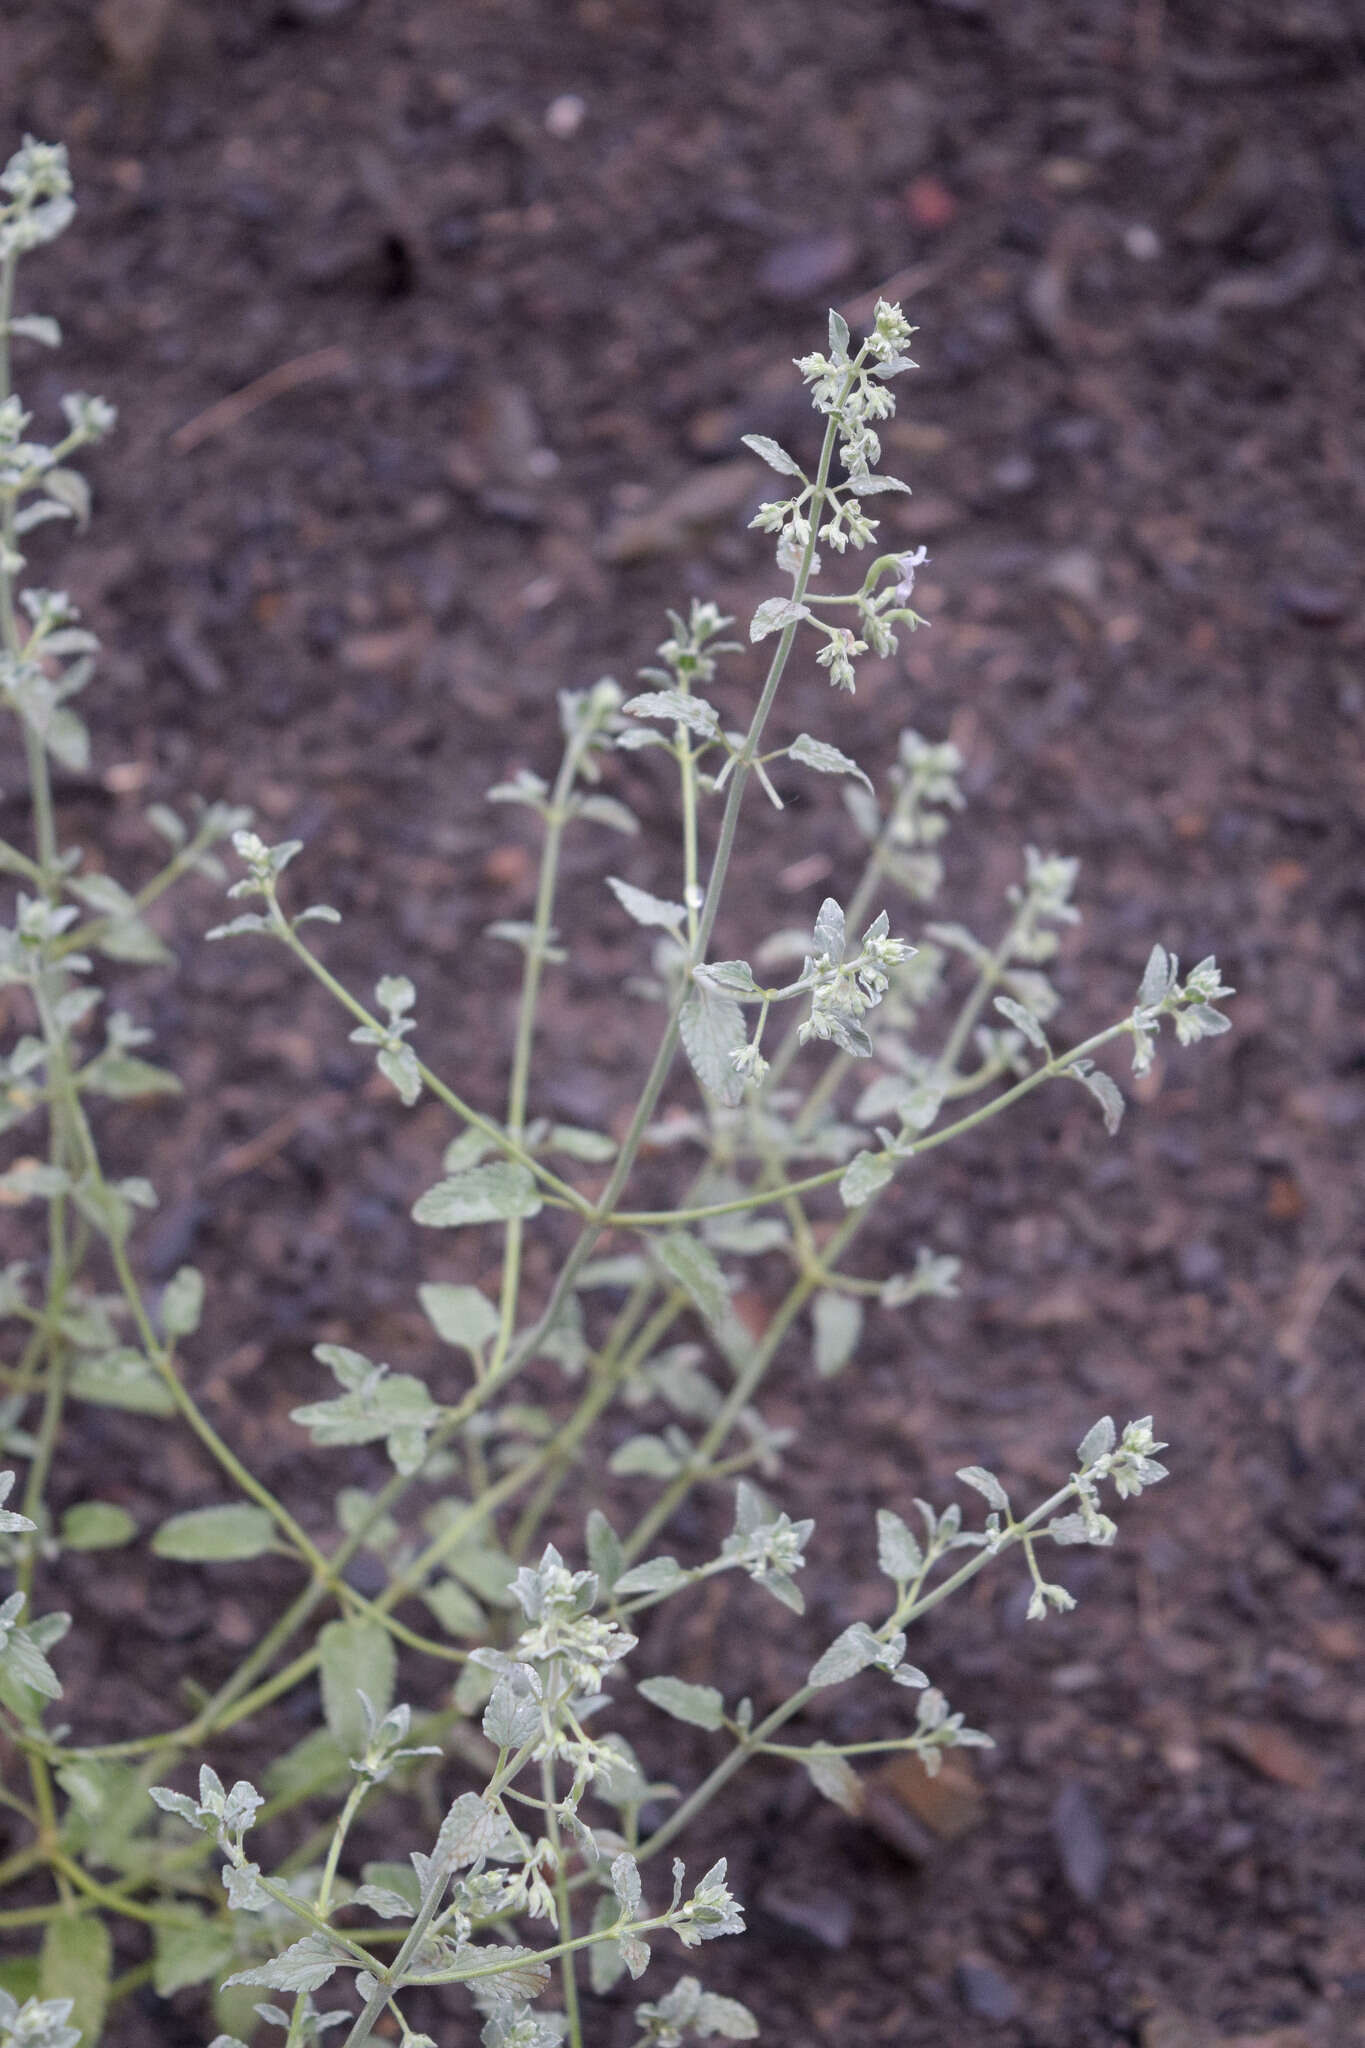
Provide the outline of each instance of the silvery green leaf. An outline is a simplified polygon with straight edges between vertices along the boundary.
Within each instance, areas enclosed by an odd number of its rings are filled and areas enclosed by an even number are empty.
[[[64,1168],[35,1160],[23,1160],[0,1176],[0,1193],[9,1201],[50,1200],[68,1191],[71,1186],[70,1176]]]
[[[604,1893],[597,1901],[591,1923],[591,1933],[597,1937],[588,1950],[589,1980],[594,1993],[600,1997],[608,1993],[621,1978],[625,1965],[616,1941],[602,1937],[618,1923],[619,1913],[614,1896]]]
[[[61,332],[58,322],[49,316],[30,314],[11,318],[7,323],[9,335],[34,340],[47,348],[57,348],[61,342]]]
[[[367,1717],[361,1698],[363,1694],[375,1716],[382,1719],[392,1705],[396,1671],[396,1654],[392,1637],[383,1624],[362,1619],[329,1622],[317,1635],[323,1711],[329,1733],[348,1757],[360,1755],[368,1739]]]
[[[188,1511],[170,1518],[158,1528],[150,1545],[155,1555],[180,1561],[242,1561],[265,1554],[275,1543],[275,1526],[266,1509],[246,1501]]]
[[[415,1910],[409,1900],[387,1887],[367,1883],[360,1886],[349,1901],[351,1905],[368,1909],[382,1919],[413,1919]]]
[[[857,1298],[834,1290],[822,1290],[816,1296],[812,1305],[814,1332],[814,1360],[817,1373],[822,1378],[830,1377],[842,1370],[854,1353],[862,1330],[864,1315],[862,1304]]]
[[[976,964],[982,964],[989,959],[989,949],[971,932],[960,924],[935,922],[925,928],[927,936],[940,945],[947,946],[959,951]]]
[[[846,927],[843,911],[835,899],[825,898],[815,921],[813,940],[813,949],[816,956],[826,955],[836,966],[843,961],[846,945]]]
[[[714,738],[719,734],[719,712],[706,699],[675,689],[661,691],[643,693],[628,700],[623,707],[624,711],[640,718],[661,718],[682,724],[703,737]]]
[[[180,1337],[193,1334],[199,1326],[205,1293],[203,1275],[195,1268],[185,1264],[177,1270],[163,1292],[160,1311],[163,1330],[168,1337]]]
[[[232,1933],[219,1922],[203,1918],[193,1924],[177,1923],[157,1925],[154,1930],[153,1985],[158,1997],[169,1998],[176,1992],[202,1982],[226,1969],[235,1957],[235,1943]]]
[[[543,1142],[543,1150],[589,1163],[603,1163],[615,1157],[618,1149],[616,1141],[608,1135],[591,1129],[557,1124],[552,1126]]]
[[[741,443],[761,458],[777,473],[803,479],[803,473],[797,463],[777,442],[766,436],[755,434],[741,436]]]
[[[879,1568],[899,1586],[906,1585],[923,1571],[924,1560],[920,1545],[901,1517],[890,1510],[879,1509],[876,1516]]]
[[[541,1705],[536,1696],[512,1674],[503,1674],[497,1680],[482,1719],[484,1735],[499,1747],[514,1750],[531,1740],[541,1726]]]
[[[887,475],[850,476],[845,487],[859,499],[892,491],[910,495],[910,488],[903,480]]]
[[[1116,1427],[1112,1418],[1106,1415],[1095,1423],[1086,1434],[1076,1452],[1078,1468],[1083,1470],[1114,1449],[1117,1438]]]
[[[1091,1540],[1091,1529],[1083,1516],[1077,1513],[1054,1519],[1047,1524],[1045,1533],[1055,1542],[1063,1546],[1088,1544]]]
[[[241,913],[224,924],[211,928],[205,935],[208,940],[220,940],[234,936],[261,933],[270,933],[273,929],[271,920],[266,916],[256,913]]]
[[[409,1045],[386,1045],[377,1052],[376,1063],[379,1071],[397,1091],[404,1105],[411,1108],[420,1097],[422,1086],[416,1054]]]
[[[610,1260],[589,1260],[577,1279],[580,1288],[597,1288],[604,1285],[619,1289],[634,1285],[645,1277],[647,1267],[639,1251],[623,1251]]]
[[[753,615],[750,626],[750,642],[756,642],[803,619],[810,619],[812,615],[805,605],[791,598],[776,597],[762,602]]]
[[[807,1683],[813,1687],[822,1688],[843,1682],[879,1660],[883,1656],[884,1646],[866,1623],[854,1622],[840,1634],[810,1670]]]
[[[631,1568],[616,1578],[611,1590],[617,1598],[669,1590],[686,1582],[688,1575],[673,1557],[663,1555]]]
[[[655,896],[619,878],[608,876],[607,883],[621,905],[636,922],[647,927],[659,927],[678,934],[686,916],[685,906]]]
[[[673,1677],[661,1677],[640,1681],[637,1689],[645,1698],[675,1719],[712,1731],[722,1728],[724,1721],[724,1696],[714,1687],[689,1683]]]
[[[135,1538],[138,1524],[126,1509],[112,1502],[92,1501],[75,1505],[66,1510],[61,1519],[59,1534],[63,1548],[85,1551],[101,1550],[122,1547]],[[23,1518],[0,1514],[0,1530],[15,1522],[32,1529],[32,1524],[23,1524]]]
[[[266,1910],[271,1903],[269,1895],[260,1884],[260,1866],[253,1861],[240,1866],[229,1864],[224,1866],[221,1873],[227,1896],[227,1904],[231,1910],[261,1912]]]
[[[481,1641],[485,1639],[489,1625],[486,1615],[475,1599],[453,1578],[447,1576],[430,1581],[422,1590],[422,1598],[446,1634],[468,1640]]]
[[[441,1418],[423,1383],[411,1374],[389,1374],[387,1367],[374,1367],[361,1385],[332,1400],[308,1404],[291,1412],[291,1419],[309,1431],[318,1447],[333,1448],[386,1440],[388,1453],[400,1472],[411,1473],[423,1462],[425,1435]],[[315,1347],[315,1355],[340,1351],[343,1347]]]
[[[1158,942],[1153,946],[1145,967],[1137,998],[1137,1007],[1141,1009],[1155,1008],[1162,1003],[1174,984],[1177,965]]]
[[[747,1479],[739,1479],[736,1490],[735,1535],[748,1537],[769,1526],[776,1520],[776,1510],[763,1491]]]
[[[682,1006],[679,1023],[684,1050],[701,1086],[725,1107],[735,1108],[744,1098],[744,1079],[732,1058],[746,1047],[748,1034],[742,1009],[732,996],[722,994],[698,976]]]
[[[441,1825],[433,1852],[433,1861],[444,1870],[450,1871],[475,1862],[496,1848],[506,1834],[506,1825],[498,1810],[477,1793],[467,1792],[458,1796],[448,1810]]]
[[[149,1787],[149,1796],[160,1809],[176,1815],[197,1831],[203,1832],[206,1826],[198,1802],[190,1797],[163,1786]]]
[[[616,799],[600,794],[593,794],[579,799],[576,813],[582,819],[603,824],[628,836],[638,834],[640,821],[627,806]]]
[[[895,1162],[887,1155],[864,1150],[856,1154],[847,1167],[839,1183],[839,1193],[846,1208],[856,1208],[865,1204],[894,1178]]]
[[[681,1469],[681,1460],[660,1435],[642,1434],[626,1440],[613,1453],[608,1462],[608,1471],[617,1476],[635,1476],[661,1478],[674,1478]]]
[[[407,976],[383,976],[376,985],[375,996],[381,1008],[391,1015],[402,1015],[413,1008],[416,1000],[415,986]]]
[[[592,1509],[588,1515],[585,1530],[585,1544],[590,1567],[597,1576],[603,1593],[609,1595],[613,1592],[617,1579],[625,1568],[624,1552],[616,1533],[606,1516],[599,1509]]]
[[[175,1414],[175,1400],[167,1385],[144,1356],[128,1347],[117,1347],[104,1353],[89,1353],[78,1358],[73,1366],[68,1384],[69,1390],[76,1397],[131,1412],[159,1416]]]
[[[477,1287],[444,1283],[426,1283],[419,1286],[418,1293],[423,1311],[438,1336],[445,1342],[460,1347],[476,1357],[481,1355],[484,1346],[496,1335],[500,1325],[499,1310]]]
[[[1004,1489],[994,1474],[978,1465],[958,1469],[956,1477],[982,1495],[991,1508],[1003,1514],[1009,1514],[1009,1501]]]
[[[1204,1038],[1223,1034],[1231,1029],[1231,1019],[1208,1004],[1199,1003],[1177,1011],[1175,1018],[1176,1036],[1180,1044],[1187,1045]]]
[[[309,1992],[320,1988],[332,1977],[340,1963],[354,1961],[346,1947],[326,1936],[310,1933],[275,1957],[255,1967],[238,1973],[224,1980],[223,1989],[239,1985],[259,1985],[283,1991]]]
[[[103,956],[124,963],[148,965],[168,964],[173,957],[149,925],[139,919],[132,918],[110,924],[95,941],[96,950]],[[68,761],[66,765],[77,765]]]
[[[694,969],[694,978],[714,984],[716,987],[737,993],[757,995],[759,991],[748,962],[742,959],[706,963]]]
[[[618,1937],[616,1945],[622,1961],[632,1979],[638,1979],[647,1968],[650,1960],[650,1949],[648,1943],[639,1935],[632,1933],[624,1933]]]
[[[807,1773],[815,1787],[822,1795],[851,1815],[858,1815],[862,1806],[862,1790],[860,1781],[845,1758],[836,1752],[818,1744],[809,1750],[803,1760]]]
[[[705,1219],[700,1227],[706,1242],[720,1251],[746,1256],[751,1256],[782,1247],[790,1242],[790,1230],[779,1217],[736,1214]]]
[[[540,958],[549,963],[562,963],[568,957],[564,949],[551,942],[558,936],[552,926],[543,944],[538,943],[539,937],[535,926],[531,922],[512,920],[497,920],[484,926],[484,935],[516,946],[528,954],[535,950]]]
[[[831,358],[837,360],[847,355],[849,343],[849,330],[847,322],[837,311],[831,309],[828,316],[828,347]]]
[[[512,1562],[496,1545],[486,1542],[461,1545],[447,1560],[449,1569],[487,1603],[503,1609],[516,1605],[509,1589],[516,1570]],[[438,1534],[442,1523],[433,1518],[428,1524],[431,1535]]]
[[[947,1699],[939,1689],[930,1687],[921,1697],[916,1706],[916,1721],[921,1731],[929,1731],[938,1728],[947,1718],[949,1710]]]
[[[483,1166],[472,1167],[440,1182],[420,1198],[411,1212],[415,1221],[429,1226],[446,1227],[532,1217],[539,1213],[543,1203],[530,1170],[516,1162],[502,1161]]]
[[[158,1095],[182,1093],[180,1081],[173,1074],[133,1055],[110,1049],[98,1055],[79,1071],[78,1084],[81,1088],[117,1100],[138,1100]]]
[[[361,1389],[370,1378],[380,1370],[363,1354],[348,1347],[328,1344],[314,1346],[313,1355],[322,1363],[329,1367],[341,1385],[352,1391]]]
[[[683,1289],[707,1323],[714,1325],[722,1321],[729,1306],[729,1289],[723,1273],[713,1253],[697,1238],[680,1229],[655,1240],[651,1248],[657,1261],[668,1275]]]
[[[34,1629],[21,1626],[12,1621],[0,1627],[0,1695],[11,1709],[26,1721],[30,1718],[29,1704],[17,1689],[25,1688],[41,1697],[55,1700],[62,1696],[62,1686],[36,1638]],[[0,1624],[4,1624],[9,1601],[0,1610]]]
[[[853,776],[872,790],[871,781],[855,761],[831,745],[802,732],[786,750],[789,758],[821,772]]]
[[[614,1859],[610,1867],[612,1888],[622,1916],[631,1920],[643,1916],[643,1891],[636,1860],[627,1852],[623,1852]]]
[[[92,988],[76,988],[68,990],[52,1007],[53,1018],[60,1032],[66,1033],[72,1030],[102,1002],[102,992]]]
[[[45,498],[31,502],[13,516],[13,530],[17,537],[26,534],[38,526],[55,519],[68,519],[73,517],[71,508],[53,499]]]
[[[466,1168],[480,1164],[495,1147],[495,1140],[476,1128],[469,1128],[447,1145],[442,1156],[442,1172],[448,1176],[463,1172]]]
[[[1099,1101],[1106,1131],[1111,1137],[1118,1131],[1125,1108],[1124,1098],[1112,1078],[1100,1069],[1080,1074],[1071,1069],[1077,1079]]]
[[[3,1504],[8,1498],[16,1481],[16,1474],[11,1470],[0,1473],[0,1533],[34,1533],[37,1525],[23,1515],[4,1508]]]
[[[187,829],[174,810],[164,803],[155,803],[146,809],[144,816],[149,824],[174,847],[184,846],[188,837]]]
[[[1050,1056],[1050,1047],[1036,1016],[1022,1005],[1008,996],[999,995],[994,998],[994,1007],[1022,1032],[1031,1043],[1045,1054]]]
[[[543,778],[528,769],[517,769],[513,779],[491,786],[486,793],[487,800],[493,802],[518,802],[528,804],[533,808],[541,808],[541,802],[548,794],[548,785]]]

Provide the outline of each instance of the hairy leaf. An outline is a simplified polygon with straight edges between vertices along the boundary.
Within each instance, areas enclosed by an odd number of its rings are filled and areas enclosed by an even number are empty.
[[[677,933],[685,921],[686,911],[683,905],[659,898],[619,878],[608,876],[607,883],[621,905],[636,922],[647,927],[659,927]]]
[[[164,1522],[152,1537],[152,1551],[162,1557],[184,1561],[244,1561],[264,1554],[276,1541],[273,1519],[265,1509],[247,1501],[187,1511]]]
[[[747,1042],[747,1030],[742,1007],[730,996],[721,993],[704,979],[695,979],[680,1013],[680,1033],[686,1055],[702,1087],[725,1107],[735,1108],[744,1098],[744,1081],[732,1057],[741,1052]]]
[[[719,1729],[724,1724],[724,1701],[722,1693],[712,1686],[692,1684],[673,1677],[660,1677],[641,1681],[637,1689],[645,1698],[675,1719],[712,1731]]]
[[[821,1378],[830,1377],[842,1370],[854,1353],[862,1330],[864,1315],[862,1304],[857,1298],[832,1290],[823,1290],[815,1296],[812,1306],[814,1333],[814,1360],[817,1373]]]
[[[518,1162],[502,1161],[471,1167],[438,1183],[419,1198],[412,1211],[414,1221],[438,1228],[533,1217],[541,1211],[542,1201],[531,1172]]]
[[[869,778],[854,760],[833,746],[802,732],[788,747],[787,754],[792,760],[821,772],[855,777],[871,791],[873,786]]]
[[[359,1619],[329,1623],[319,1632],[318,1645],[324,1716],[329,1732],[348,1757],[359,1756],[367,1738],[366,1716],[359,1696],[363,1691],[376,1717],[382,1717],[392,1704],[396,1672],[396,1654],[392,1637],[381,1623]]]

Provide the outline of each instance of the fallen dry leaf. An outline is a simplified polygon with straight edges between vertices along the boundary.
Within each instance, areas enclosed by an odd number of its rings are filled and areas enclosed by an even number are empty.
[[[1219,1745],[1269,1780],[1305,1792],[1315,1791],[1322,1780],[1318,1760],[1282,1729],[1264,1724],[1251,1724],[1224,1717],[1213,1722],[1207,1731]]]
[[[863,1818],[889,1845],[914,1864],[926,1861],[938,1844],[956,1840],[980,1824],[986,1813],[986,1799],[968,1764],[961,1758],[947,1756],[937,1777],[929,1778],[915,1757],[895,1756],[863,1780]]]

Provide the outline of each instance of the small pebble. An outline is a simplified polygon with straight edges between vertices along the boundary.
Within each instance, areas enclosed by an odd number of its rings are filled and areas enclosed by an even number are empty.
[[[854,1915],[852,1901],[844,1894],[822,1889],[790,1893],[770,1884],[761,1890],[756,1901],[761,1913],[778,1922],[786,1929],[807,1937],[825,1949],[837,1952],[848,1948],[852,1935]]]
[[[760,266],[757,279],[759,287],[768,297],[783,301],[798,301],[823,291],[846,276],[857,258],[857,243],[851,234],[841,230],[826,234],[814,234],[797,237],[772,249]]]
[[[564,93],[551,101],[544,114],[544,126],[548,134],[556,140],[569,140],[579,132],[587,111],[586,103],[582,97],[573,93]]]
[[[1004,2022],[1016,2017],[1020,2007],[1019,1997],[1013,1986],[991,1964],[965,1959],[956,1966],[955,1979],[959,1996],[965,2008],[974,2015],[991,2021]]]
[[[1294,583],[1282,587],[1278,594],[1282,605],[1294,618],[1307,625],[1329,627],[1340,623],[1350,610],[1351,600],[1347,592],[1338,587],[1307,583]]]
[[[1066,1883],[1073,1895],[1083,1904],[1093,1905],[1100,1897],[1109,1861],[1109,1849],[1100,1820],[1083,1785],[1071,1779],[1062,1786],[1052,1807],[1051,1829]]]

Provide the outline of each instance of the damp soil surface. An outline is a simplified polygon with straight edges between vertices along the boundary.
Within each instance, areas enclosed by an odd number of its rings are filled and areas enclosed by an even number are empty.
[[[884,771],[904,725],[962,748],[969,796],[938,913],[993,928],[1026,844],[1080,857],[1084,914],[1058,966],[1075,1037],[1124,1012],[1154,939],[1193,962],[1214,951],[1238,990],[1231,1036],[1162,1058],[1111,1141],[1082,1090],[1058,1088],[906,1175],[857,1244],[857,1271],[895,1271],[921,1243],[964,1260],[959,1299],[869,1318],[862,1363],[821,1384],[794,1343],[766,1399],[769,1420],[799,1432],[777,1491],[815,1524],[801,1621],[743,1582],[671,1607],[639,1654],[649,1667],[774,1701],[850,1618],[879,1619],[872,1508],[944,1496],[959,1465],[993,1466],[1021,1499],[1049,1491],[1096,1414],[1156,1415],[1174,1476],[1125,1512],[1117,1550],[1062,1559],[1076,1613],[1029,1626],[1022,1575],[1007,1564],[925,1625],[912,1653],[995,1744],[931,1806],[917,1781],[878,1777],[858,1819],[822,1802],[802,1773],[757,1766],[705,1818],[688,1859],[726,1852],[751,1931],[702,1955],[706,1982],[757,2007],[769,2042],[972,2048],[1337,2048],[1365,2037],[1359,1792],[1365,1770],[1365,1267],[1360,1256],[1365,869],[1361,832],[1365,41],[1351,0],[841,0],[41,0],[0,26],[5,131],[69,140],[82,208],[73,231],[24,270],[31,305],[61,317],[67,348],[21,377],[42,418],[70,387],[107,393],[121,428],[97,456],[90,536],[43,555],[106,640],[91,773],[62,778],[65,833],[134,878],[156,860],[145,807],[193,792],[254,805],[267,836],[302,838],[297,895],[344,913],[316,942],[336,975],[362,994],[386,970],[415,979],[425,1056],[475,1102],[500,1103],[511,1043],[515,957],[483,928],[528,915],[536,874],[529,815],[483,802],[507,768],[554,770],[557,692],[648,662],[670,606],[709,595],[742,619],[775,587],[765,544],[745,526],[764,485],[741,432],[811,443],[792,358],[820,342],[826,309],[900,298],[921,331],[886,455],[915,495],[881,502],[890,545],[929,549],[916,600],[933,621],[843,698],[800,659],[777,717]],[[111,1158],[154,1179],[162,1204],[136,1240],[152,1284],[191,1259],[208,1277],[208,1314],[185,1367],[212,1421],[321,1534],[328,1481],[287,1412],[322,1391],[310,1347],[327,1339],[430,1368],[418,1281],[497,1278],[492,1233],[437,1241],[408,1218],[452,1131],[439,1107],[402,1111],[329,999],[265,946],[203,944],[221,900],[205,883],[158,912],[179,971],[115,975],[187,1094],[105,1116]],[[223,1677],[294,1583],[287,1566],[191,1570],[139,1548],[61,1565],[45,1592],[76,1611],[63,1712],[82,1740],[111,1740],[184,1718],[184,1680]],[[614,760],[606,785],[647,818],[633,843],[585,827],[569,844],[560,925],[575,938],[544,1009],[535,1107],[617,1131],[650,1055],[654,1012],[620,990],[649,954],[600,885],[607,867],[674,894],[671,795],[650,754]],[[845,886],[854,839],[832,783],[790,770],[783,814],[751,805],[719,951],[740,954]],[[212,1470],[169,1426],[82,1406],[55,1502],[114,1497],[143,1525],[220,1496]],[[109,2024],[117,2048],[204,2041],[213,2029],[189,1992],[160,2007],[135,1994]],[[864,1681],[827,1695],[811,1733],[866,1740],[911,1699]],[[225,1775],[290,1744],[317,1709],[306,1689],[223,1744]],[[708,1737],[640,1731],[650,1768],[686,1786],[706,1767]],[[671,1547],[701,1557],[727,1521],[720,1501],[682,1521]],[[592,2018],[595,2044],[633,2039],[624,1996]],[[740,1300],[757,1328],[779,1275],[760,1265]],[[427,2022],[443,2044],[476,2038],[453,2000]],[[758,673],[745,655],[723,685],[737,719]],[[11,766],[3,831],[26,829]]]

